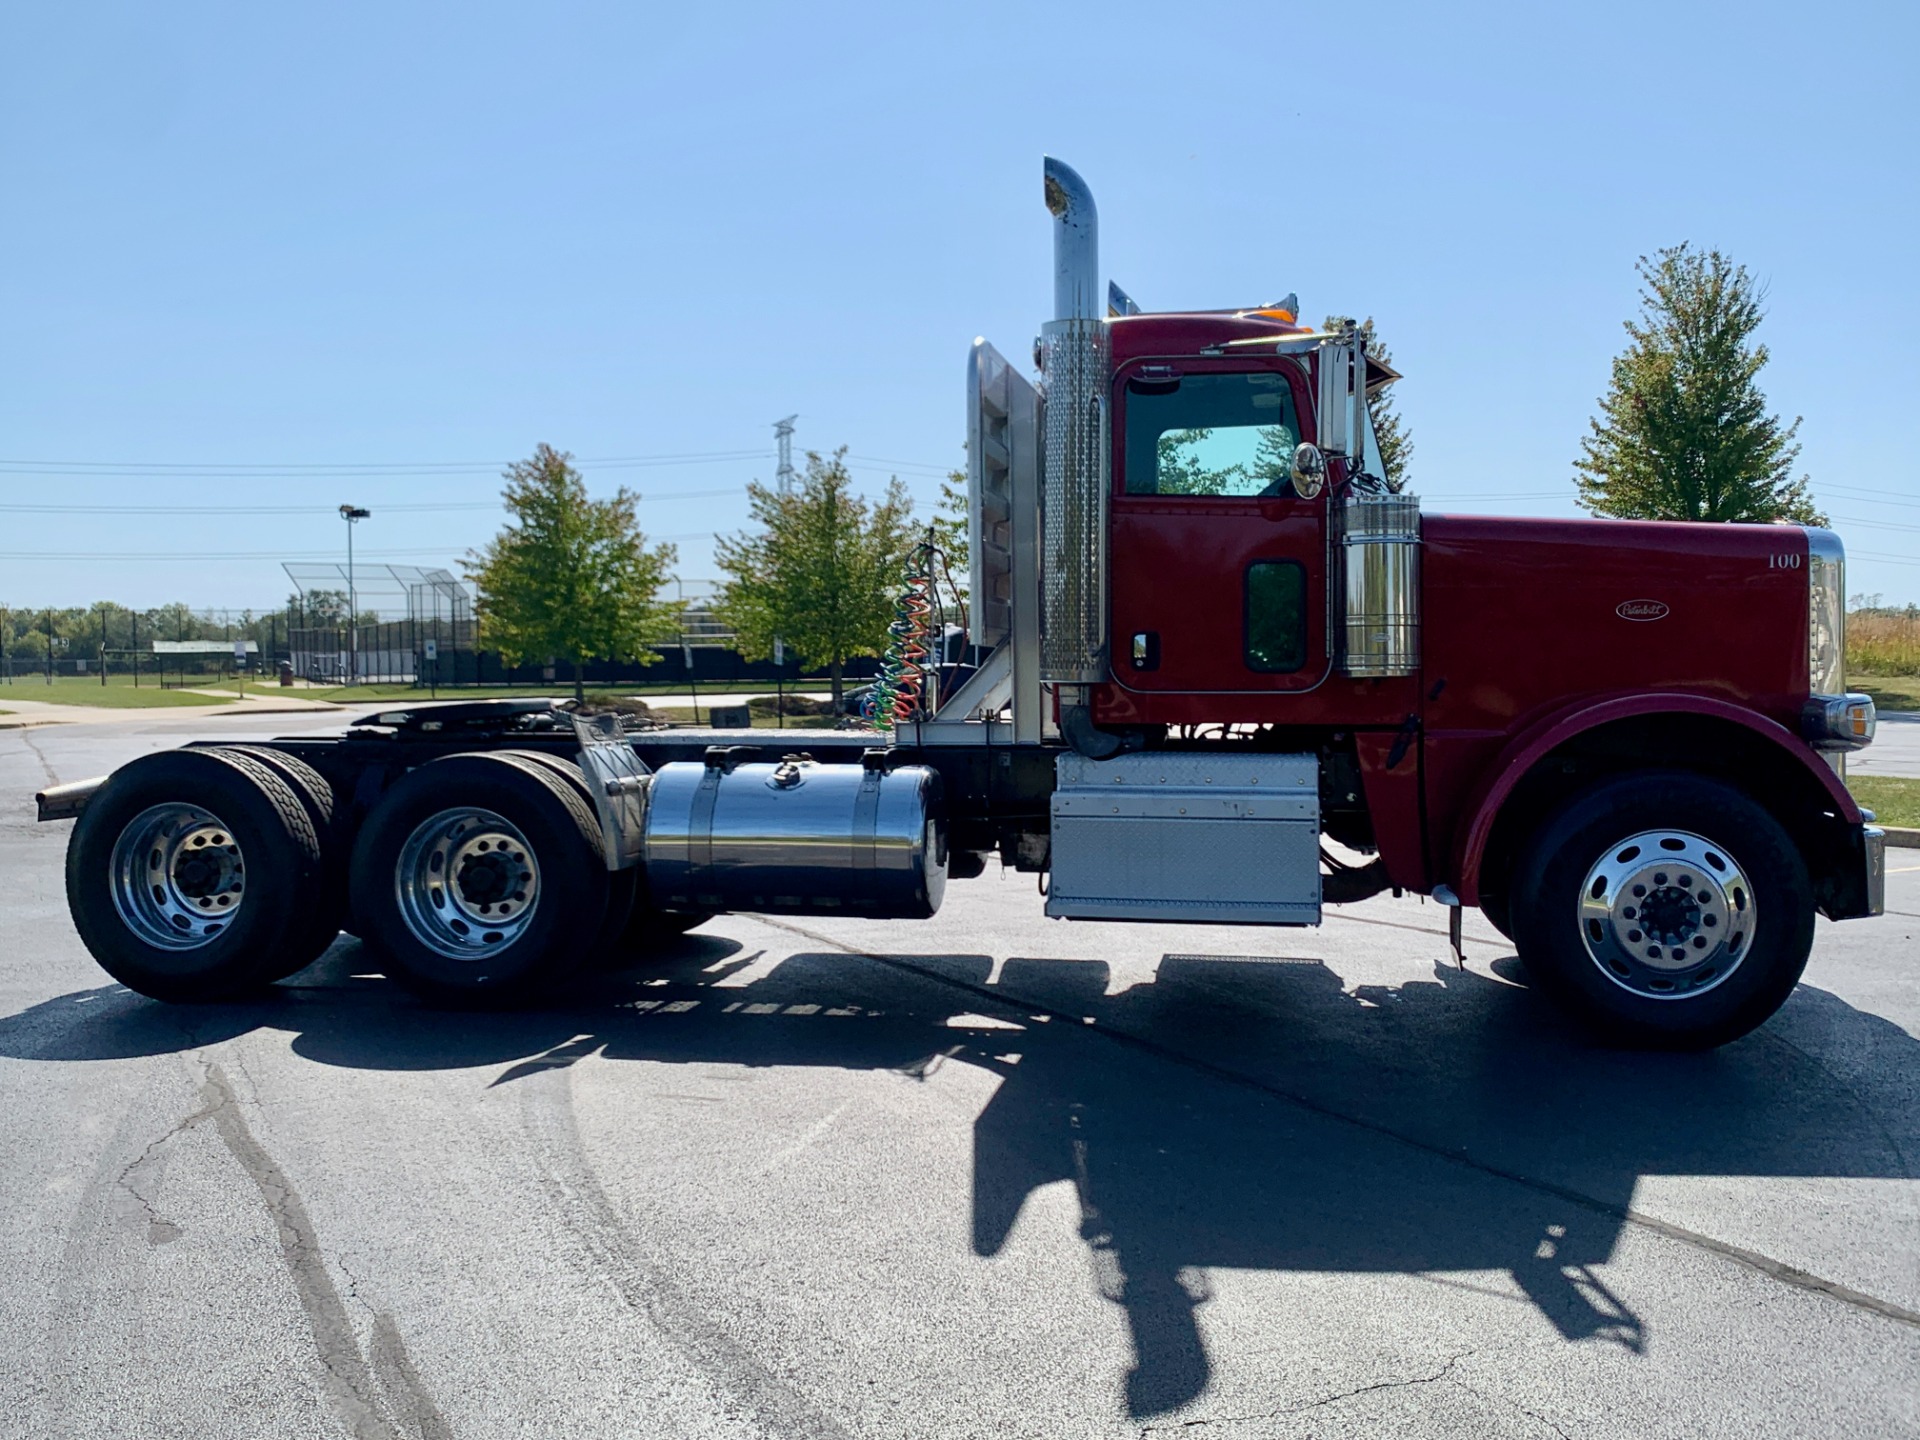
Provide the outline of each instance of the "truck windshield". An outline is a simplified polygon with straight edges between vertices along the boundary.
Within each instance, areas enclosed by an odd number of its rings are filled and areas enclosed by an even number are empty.
[[[1135,378],[1127,384],[1124,457],[1125,493],[1132,495],[1253,496],[1288,494],[1292,454],[1299,437],[1292,393],[1284,375],[1272,371],[1245,373],[1204,373],[1169,379]]]

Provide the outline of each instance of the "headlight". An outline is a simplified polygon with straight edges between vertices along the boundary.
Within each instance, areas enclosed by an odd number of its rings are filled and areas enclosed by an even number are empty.
[[[1877,722],[1875,702],[1867,695],[1855,692],[1842,695],[1813,695],[1804,704],[1801,719],[1802,735],[1817,749],[1827,751],[1848,751],[1864,747],[1874,739]]]

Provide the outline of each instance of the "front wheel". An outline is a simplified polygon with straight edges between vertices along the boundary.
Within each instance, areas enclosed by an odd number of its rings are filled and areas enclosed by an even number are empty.
[[[1730,786],[1683,773],[1650,772],[1605,781],[1576,797],[1535,836],[1516,870],[1511,910],[1516,948],[1541,987],[1607,1041],[1672,1048],[1709,1048],[1754,1030],[1781,1006],[1799,980],[1811,949],[1815,906],[1806,866],[1790,837],[1769,813]]]

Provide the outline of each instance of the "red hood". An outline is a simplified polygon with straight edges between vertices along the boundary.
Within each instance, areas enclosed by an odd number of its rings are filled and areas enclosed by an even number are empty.
[[[1551,520],[1430,514],[1423,516],[1423,669],[1428,686],[1448,682],[1427,710],[1428,725],[1443,729],[1514,728],[1575,698],[1633,691],[1678,691],[1735,701],[1794,729],[1808,686],[1808,583],[1806,534],[1798,527],[1597,520]]]

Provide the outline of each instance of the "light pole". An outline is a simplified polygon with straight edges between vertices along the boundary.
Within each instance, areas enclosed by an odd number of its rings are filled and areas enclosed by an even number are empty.
[[[348,684],[357,683],[358,676],[357,657],[357,591],[355,583],[353,555],[353,532],[355,523],[370,516],[370,509],[344,504],[339,507],[339,515],[347,523],[349,597],[348,618],[350,661]]]

